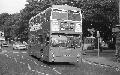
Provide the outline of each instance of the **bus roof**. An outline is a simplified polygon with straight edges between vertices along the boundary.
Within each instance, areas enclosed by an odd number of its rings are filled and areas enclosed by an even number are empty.
[[[52,5],[52,8],[56,8],[68,10],[72,10],[81,11],[81,9],[76,7],[74,7],[67,5]]]

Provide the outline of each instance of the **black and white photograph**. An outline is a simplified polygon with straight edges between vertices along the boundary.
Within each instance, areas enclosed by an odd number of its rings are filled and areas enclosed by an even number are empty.
[[[0,0],[0,75],[120,75],[120,0]]]

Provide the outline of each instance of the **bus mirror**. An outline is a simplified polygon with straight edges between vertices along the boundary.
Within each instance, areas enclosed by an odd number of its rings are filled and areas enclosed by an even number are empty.
[[[49,37],[48,36],[46,40],[47,40],[48,43],[49,41]]]
[[[46,43],[46,47],[49,43],[49,42],[48,40]]]

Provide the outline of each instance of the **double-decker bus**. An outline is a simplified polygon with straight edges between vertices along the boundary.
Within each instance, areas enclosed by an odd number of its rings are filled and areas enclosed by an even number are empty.
[[[66,5],[52,5],[52,6],[48,8],[42,12],[33,17],[29,20],[29,38],[28,43],[29,41],[29,47],[28,51],[30,55],[37,56],[35,57],[40,58],[40,60],[50,62],[75,62],[79,61],[80,55],[81,55],[82,45],[82,18],[81,9],[79,8]]]

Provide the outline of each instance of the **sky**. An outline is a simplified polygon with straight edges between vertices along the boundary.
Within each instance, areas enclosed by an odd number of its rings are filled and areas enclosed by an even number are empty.
[[[0,0],[0,14],[3,13],[7,13],[11,14],[15,13],[19,13],[21,9],[25,8],[26,0]]]

